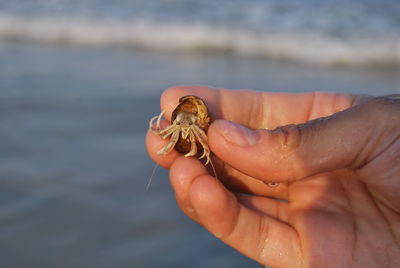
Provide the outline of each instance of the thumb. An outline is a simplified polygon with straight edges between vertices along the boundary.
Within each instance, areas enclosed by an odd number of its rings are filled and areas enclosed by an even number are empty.
[[[380,112],[381,108],[376,105],[368,104],[358,105],[325,118],[320,118],[303,124],[283,126],[273,130],[262,129],[258,130],[252,130],[229,121],[218,120],[213,123],[208,131],[210,148],[217,156],[230,165],[246,174],[265,181],[286,181],[304,178],[304,177],[340,168],[357,168],[368,162],[370,158],[377,154],[377,146],[384,138],[384,121]]]

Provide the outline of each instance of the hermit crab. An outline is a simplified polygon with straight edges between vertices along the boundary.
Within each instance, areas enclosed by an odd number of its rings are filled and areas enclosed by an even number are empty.
[[[216,171],[210,159],[210,150],[208,146],[207,136],[206,133],[211,122],[211,119],[208,114],[208,110],[203,100],[196,96],[188,95],[180,98],[178,106],[173,111],[171,119],[171,125],[163,129],[162,130],[160,125],[161,119],[165,111],[162,111],[159,115],[152,118],[149,123],[149,129],[154,133],[164,139],[171,137],[169,142],[156,153],[162,155],[166,155],[174,148],[179,152],[185,154],[184,157],[195,156],[199,156],[199,159],[206,158],[205,165],[210,164],[216,178],[217,176]],[[280,184],[276,182],[264,182],[270,187],[276,187]],[[147,188],[149,187],[154,171],[149,181]],[[153,125],[156,120],[155,129]]]
[[[171,137],[169,143],[162,148],[157,153],[161,155],[166,155],[174,148],[179,152],[184,154],[185,157],[200,155],[198,159],[206,158],[206,166],[210,161],[210,150],[208,145],[206,132],[212,119],[209,117],[207,108],[203,100],[196,96],[188,95],[180,98],[178,106],[175,109],[172,114],[171,121],[171,125],[161,130],[160,123],[164,111],[150,120],[149,127],[152,132],[164,139]],[[154,121],[156,121],[155,130],[153,127]]]

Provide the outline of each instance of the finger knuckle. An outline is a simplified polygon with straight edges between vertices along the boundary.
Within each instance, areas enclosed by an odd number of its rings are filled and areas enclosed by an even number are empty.
[[[372,98],[367,104],[368,105],[374,110],[377,111],[391,111],[395,110],[400,111],[400,94],[392,94],[394,95],[381,96]]]
[[[303,133],[302,128],[300,125],[290,124],[292,125],[287,125],[276,128],[273,132],[276,136],[280,145],[282,151],[293,151],[300,147],[303,137]]]
[[[368,114],[369,118],[371,118],[376,122],[377,126],[383,126],[388,129],[388,126],[392,126],[394,130],[398,129],[398,125],[400,122],[400,94],[394,94],[392,95],[382,96],[378,97],[374,97],[368,101],[363,105],[365,105],[363,110]]]

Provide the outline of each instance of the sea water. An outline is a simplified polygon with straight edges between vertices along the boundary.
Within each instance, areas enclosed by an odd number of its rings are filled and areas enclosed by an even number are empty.
[[[334,65],[351,65],[396,66],[400,65],[400,6],[396,0],[330,0],[326,1],[310,0],[303,1],[289,0],[278,0],[262,1],[258,0],[238,1],[192,0],[161,0],[109,1],[97,0],[77,1],[61,0],[19,1],[3,0],[0,4],[0,40],[28,40],[45,43],[70,44],[93,46],[110,46],[142,48],[161,51],[223,51],[243,55],[250,55],[268,58],[292,60]]]
[[[391,94],[400,92],[400,77],[398,67],[398,8],[394,1],[298,1],[77,1],[49,0],[43,1],[0,1],[0,267],[260,267],[252,261],[226,246],[184,216],[177,207],[169,184],[167,171],[159,167],[149,191],[144,191],[154,164],[147,156],[144,140],[150,118],[159,113],[159,96],[166,87],[176,84],[207,84],[218,87],[297,92],[317,90],[361,94]],[[262,45],[270,40],[278,43],[266,52]],[[377,48],[382,39],[382,45],[394,48],[383,53]],[[347,49],[333,48],[331,41],[338,42]],[[351,42],[359,42],[364,51],[352,47]],[[315,40],[302,41],[307,35],[318,36]],[[338,55],[347,58],[338,65]]]

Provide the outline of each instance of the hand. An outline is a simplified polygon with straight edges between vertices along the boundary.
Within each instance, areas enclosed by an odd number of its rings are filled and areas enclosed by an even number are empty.
[[[217,167],[218,180],[211,176],[202,163],[194,158],[185,158],[174,150],[166,157],[155,153],[168,142],[149,132],[147,136],[148,151],[153,160],[170,170],[170,178],[180,208],[192,219],[198,222],[223,241],[261,264],[276,267],[400,267],[400,95],[377,98],[315,92],[299,94],[265,93],[249,91],[234,91],[193,86],[170,88],[162,95],[161,106],[168,120],[180,96],[192,94],[204,99],[215,121],[208,130],[209,145],[215,156],[213,160]],[[269,187],[263,182],[280,182],[279,186],[274,188]]]

